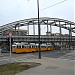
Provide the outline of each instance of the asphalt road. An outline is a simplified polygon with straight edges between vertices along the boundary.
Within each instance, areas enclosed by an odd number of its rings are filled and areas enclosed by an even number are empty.
[[[75,50],[55,50],[53,51],[47,51],[41,52],[41,56],[44,57],[53,58],[60,59],[65,60],[63,59],[68,60],[75,60],[75,54],[74,56]],[[37,59],[39,57],[39,53],[37,52],[33,53],[29,53],[19,54],[14,54],[12,53],[11,61],[14,62],[28,59]],[[0,64],[3,64],[10,63],[10,60],[9,53],[2,53],[2,55],[0,57]]]

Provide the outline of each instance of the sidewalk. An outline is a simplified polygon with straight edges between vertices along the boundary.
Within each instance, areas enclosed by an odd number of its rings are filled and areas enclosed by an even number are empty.
[[[28,59],[22,62],[34,62],[43,64],[39,66],[38,67],[32,68],[29,69],[24,71],[17,74],[15,75],[75,75],[74,70],[74,60],[60,59],[49,58],[47,57],[48,58],[45,57],[41,59]]]

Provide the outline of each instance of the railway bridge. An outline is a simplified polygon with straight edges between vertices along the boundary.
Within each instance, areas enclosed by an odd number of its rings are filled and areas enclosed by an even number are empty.
[[[75,32],[75,23],[67,20],[55,18],[43,17],[42,16],[39,20],[40,26],[42,28],[44,25],[45,27],[46,28],[42,30],[43,29],[40,29],[41,34],[40,37],[40,43],[47,43],[45,44],[49,43],[47,44],[51,43],[53,47],[54,45],[54,48],[56,44],[59,44],[61,47],[66,46],[64,47],[68,46],[70,49],[70,47],[74,47],[75,45],[75,36],[73,35]],[[16,42],[20,42],[33,43],[38,43],[38,38],[39,40],[38,34],[35,33],[38,32],[38,19],[36,18],[29,18],[31,19],[26,19],[17,21],[10,23],[0,26],[0,46],[5,43],[8,43],[9,41],[9,35],[8,35],[11,31],[12,35],[12,43]],[[53,30],[52,27],[54,26],[59,28],[59,34],[53,34],[52,31]],[[67,36],[65,33],[63,36],[62,31],[62,29],[64,29],[68,31],[68,32]],[[42,31],[43,31],[45,30],[46,34],[44,35],[43,36]],[[22,29],[24,30],[19,29],[21,28],[20,27],[26,27]],[[30,33],[32,29],[33,34],[32,32],[32,36]]]

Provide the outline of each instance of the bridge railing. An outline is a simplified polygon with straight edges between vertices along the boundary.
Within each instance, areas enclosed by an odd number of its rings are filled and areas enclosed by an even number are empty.
[[[50,41],[59,41],[57,42],[62,41],[75,41],[75,36],[71,37],[67,36],[61,36],[61,39],[60,36],[55,36],[45,35],[41,35],[40,37],[40,41],[47,41],[45,42]],[[38,35],[28,35],[24,36],[12,36],[14,42],[15,41],[38,41]],[[10,37],[8,36],[0,36],[0,41],[8,41],[6,40]]]

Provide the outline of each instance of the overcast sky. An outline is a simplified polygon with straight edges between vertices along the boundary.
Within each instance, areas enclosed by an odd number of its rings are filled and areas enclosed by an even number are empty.
[[[37,17],[37,0],[28,0],[30,1],[26,0],[0,0],[0,25],[6,24],[14,21],[24,19]],[[40,1],[40,17],[46,17],[59,18],[68,20],[73,21],[74,21],[74,0],[68,0],[60,4],[49,8],[44,10],[41,10],[42,9],[55,4],[64,0],[38,0]]]
[[[0,25],[2,25],[13,22],[19,20],[27,19],[32,18],[38,17],[37,16],[37,0],[0,0]],[[41,10],[42,9],[48,7],[64,0],[39,0],[40,5],[40,17],[45,17],[58,18],[67,20],[75,22],[74,21],[74,0],[67,0],[64,2],[57,5],[44,10]]]

